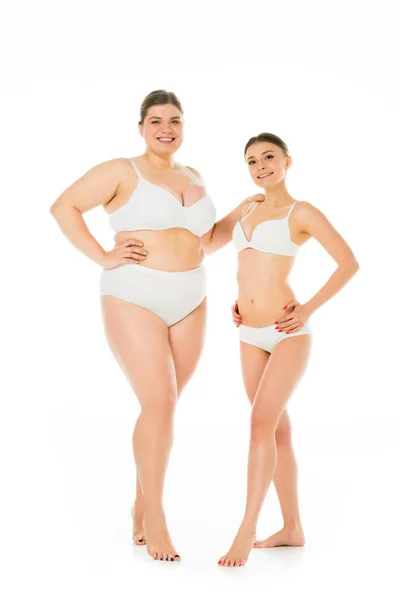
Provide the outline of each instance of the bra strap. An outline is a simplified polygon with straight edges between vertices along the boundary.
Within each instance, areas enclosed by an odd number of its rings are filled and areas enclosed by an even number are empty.
[[[135,171],[139,178],[143,178],[143,177],[140,172],[139,170],[132,159],[129,159],[129,161],[132,165]]]
[[[287,215],[287,218],[289,218],[292,212],[294,207],[297,202],[298,201],[294,201]]]

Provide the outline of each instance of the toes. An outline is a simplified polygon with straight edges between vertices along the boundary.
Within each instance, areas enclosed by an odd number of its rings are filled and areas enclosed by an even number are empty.
[[[138,534],[134,536],[133,540],[136,545],[143,545],[145,544],[145,540],[143,536],[139,534]]]

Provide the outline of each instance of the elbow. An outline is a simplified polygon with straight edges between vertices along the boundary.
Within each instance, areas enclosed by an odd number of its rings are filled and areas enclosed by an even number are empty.
[[[58,211],[57,208],[57,203],[55,202],[50,208],[50,214],[57,220]]]
[[[359,270],[360,266],[357,260],[353,257],[353,258],[345,263],[344,269],[348,274],[350,277],[354,276],[357,272]]]
[[[354,258],[351,264],[351,268],[354,275],[358,270],[359,270],[360,266],[357,260]]]
[[[60,199],[57,199],[51,206],[49,210],[50,210],[50,214],[54,217],[57,218],[58,215],[60,211],[61,206]]]

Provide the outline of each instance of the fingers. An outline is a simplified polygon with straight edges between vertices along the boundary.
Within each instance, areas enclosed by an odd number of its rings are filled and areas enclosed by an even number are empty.
[[[132,246],[143,247],[143,242],[133,239],[128,239],[121,243],[122,245],[127,246],[125,247]]]
[[[123,258],[133,258],[137,260],[145,260],[147,257],[147,251],[139,252],[140,251],[126,250],[123,253]]]
[[[279,327],[280,330],[286,333],[291,333],[296,330],[302,327],[304,325],[303,324],[300,320],[296,319],[297,320],[292,320],[292,322],[285,325]]]
[[[128,240],[124,242],[123,242],[116,247],[120,247],[124,249],[130,249],[138,254],[146,256],[148,253],[143,247],[142,249],[143,244],[142,243],[138,243],[134,240]]]
[[[285,333],[288,334],[293,333],[297,331],[303,327],[303,324],[299,324],[301,325],[297,325],[293,328],[286,330]]]
[[[231,311],[233,320],[237,328],[242,322],[242,318],[239,313],[238,308],[238,303],[236,300],[236,303],[231,307]]]

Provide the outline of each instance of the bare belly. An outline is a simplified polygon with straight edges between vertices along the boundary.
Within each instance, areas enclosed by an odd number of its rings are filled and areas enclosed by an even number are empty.
[[[293,310],[282,311],[283,307],[289,302],[296,299],[292,290],[287,281],[293,262],[293,257],[284,256],[262,253],[252,249],[247,249],[239,253],[237,278],[238,284],[238,306],[239,312],[242,317],[242,324],[254,327],[262,327],[274,324],[275,321],[285,313],[289,313]]]
[[[183,228],[175,228],[161,231],[153,230],[148,230],[120,232],[116,235],[115,239],[116,245],[128,239],[133,239],[142,241],[144,245],[143,248],[148,251],[147,258],[140,264],[148,268],[159,270],[175,272],[186,271],[194,269],[201,265],[204,257],[204,253],[201,247],[199,238]]]

